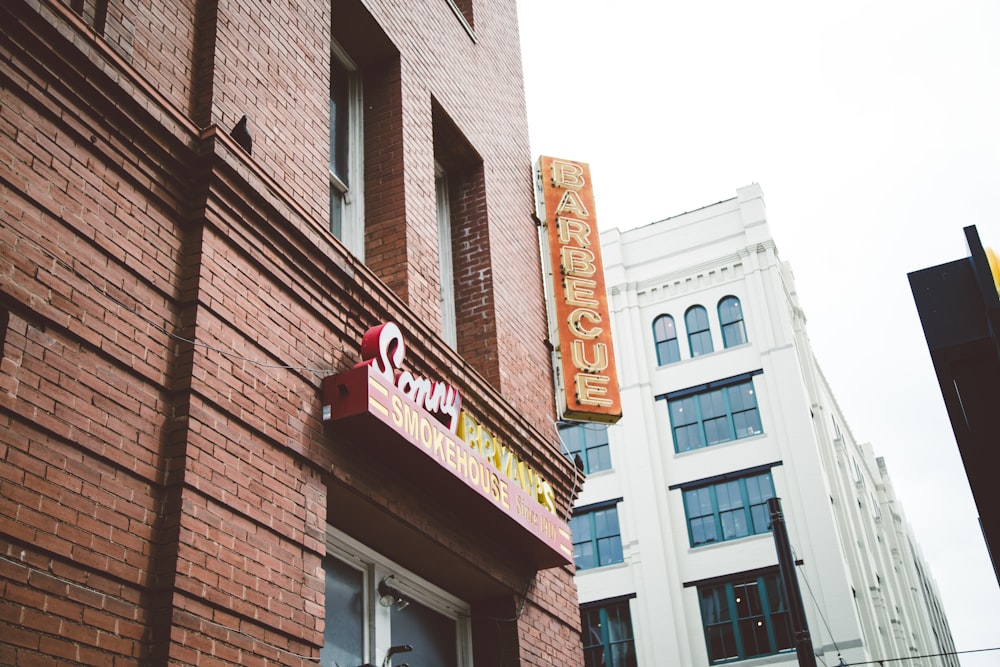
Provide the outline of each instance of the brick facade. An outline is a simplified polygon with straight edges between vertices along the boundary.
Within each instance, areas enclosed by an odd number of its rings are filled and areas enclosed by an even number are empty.
[[[0,11],[0,297],[0,665],[289,665],[314,664],[323,645],[324,587],[322,563],[330,523],[472,605],[475,665],[581,665],[578,612],[571,566],[537,570],[480,524],[454,513],[437,491],[373,458],[363,445],[320,423],[321,377],[349,369],[359,360],[360,337],[369,326],[394,319],[408,335],[407,363],[416,373],[445,379],[460,390],[469,409],[553,484],[563,513],[577,491],[572,465],[559,453],[536,232],[514,1],[394,3],[347,1],[158,2],[11,0]],[[358,260],[328,231],[330,29],[365,70],[365,262]],[[450,172],[458,350],[439,337],[435,157]],[[251,117],[252,156],[239,148],[227,132],[244,113]],[[383,517],[376,527],[357,519]]]

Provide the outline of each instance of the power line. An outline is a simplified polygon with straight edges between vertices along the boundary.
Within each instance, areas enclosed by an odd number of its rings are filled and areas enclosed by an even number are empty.
[[[855,662],[847,663],[842,661],[837,667],[853,667],[863,665],[883,665],[886,663],[913,660],[935,657],[956,656],[956,655],[996,651],[1000,650],[1000,646],[991,648],[975,649],[962,651],[946,652],[916,656],[911,656],[899,658],[886,658],[863,662]]]

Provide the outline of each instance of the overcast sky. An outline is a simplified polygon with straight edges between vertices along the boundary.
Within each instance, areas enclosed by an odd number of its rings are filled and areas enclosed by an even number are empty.
[[[977,514],[933,371],[906,273],[969,256],[962,227],[975,223],[985,245],[1000,248],[1000,0],[834,2],[717,0],[607,2],[595,0],[519,0],[532,155],[551,155],[590,163],[600,227],[629,229],[733,197],[740,186],[760,183],[779,257],[791,263],[814,351],[857,440],[871,443],[876,454],[884,457],[898,496],[939,588],[958,651],[1000,647],[1000,591],[977,522]],[[962,655],[963,667],[1000,666],[1000,651]]]

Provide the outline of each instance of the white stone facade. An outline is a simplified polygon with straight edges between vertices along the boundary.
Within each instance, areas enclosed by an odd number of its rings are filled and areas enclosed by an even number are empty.
[[[576,506],[581,509],[617,500],[623,562],[579,570],[576,576],[581,605],[628,598],[638,666],[711,665],[699,588],[738,573],[755,573],[778,564],[771,531],[692,546],[683,493],[741,471],[770,471],[775,495],[780,498],[798,566],[798,577],[818,665],[836,666],[841,657],[847,664],[945,653],[955,650],[935,590],[918,553],[882,462],[867,444],[856,442],[813,356],[789,265],[781,263],[767,223],[761,189],[755,184],[738,190],[735,198],[628,231],[609,230],[601,238],[625,417],[608,431],[612,468],[588,474]],[[761,428],[749,427],[729,441],[677,453],[668,403],[689,389],[749,373]],[[696,304],[706,308],[714,352],[692,357],[685,327],[685,312]],[[717,304],[730,295],[740,299],[747,342],[725,348]],[[680,361],[658,365],[652,322],[665,313],[674,317]],[[734,657],[744,664],[796,664],[795,651],[765,651],[756,657]],[[907,665],[958,665],[953,657],[910,660]]]

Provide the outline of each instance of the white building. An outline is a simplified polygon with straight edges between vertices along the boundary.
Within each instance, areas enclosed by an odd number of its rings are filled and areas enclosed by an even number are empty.
[[[587,474],[572,523],[588,666],[708,665],[740,660],[749,665],[797,663],[765,500],[773,495],[781,498],[817,663],[830,666],[955,652],[936,593],[893,492],[883,461],[854,439],[812,354],[790,267],[780,261],[768,227],[760,187],[753,185],[738,190],[735,198],[629,231],[609,230],[601,238],[625,417],[611,428],[592,424],[563,427],[563,437],[572,454],[580,452]],[[954,655],[907,660],[906,666],[959,665]]]

